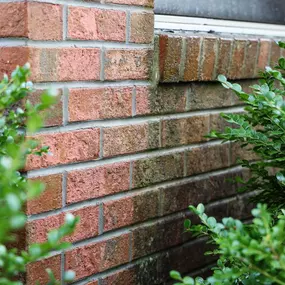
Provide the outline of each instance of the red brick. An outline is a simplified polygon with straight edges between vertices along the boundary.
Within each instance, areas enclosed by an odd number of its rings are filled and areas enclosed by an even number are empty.
[[[99,154],[99,145],[100,129],[85,129],[81,130],[59,133],[54,133],[42,134],[34,136],[34,138],[40,141],[42,146],[50,146],[50,154],[45,154],[41,157],[34,155],[30,155],[27,160],[27,165],[26,169],[29,170],[43,167],[47,167],[62,164],[72,163],[81,161],[94,160],[98,158]]]
[[[217,56],[218,41],[217,38],[204,38],[203,40],[202,49],[201,70],[199,78],[203,81],[210,81],[214,79],[215,79],[215,64]]]
[[[209,116],[208,115],[204,116],[194,116],[189,118],[175,119],[166,120],[162,121],[162,147],[170,147],[182,145],[186,145],[199,142],[206,141],[205,135],[209,134]]]
[[[186,38],[186,58],[184,76],[184,81],[195,81],[199,79],[199,69],[200,55],[201,37],[189,37],[191,38]]]
[[[103,147],[103,156],[106,157],[115,156],[121,154],[125,154],[138,152],[150,149],[154,149],[159,147],[159,124],[156,122],[147,123],[138,125],[122,126],[110,128],[105,128],[103,131],[103,136],[104,140]]]
[[[85,285],[99,285],[98,280],[96,280],[94,281],[89,282]]]
[[[132,259],[136,259],[167,248],[178,245],[182,243],[183,231],[183,227],[184,217],[180,216],[171,219],[165,220],[160,221],[150,225],[140,227],[133,230],[132,233],[133,238],[132,241]]]
[[[242,78],[243,71],[245,58],[246,40],[240,39],[235,39],[233,44],[233,48],[231,60],[231,63],[229,71],[228,76],[230,79],[238,79]]]
[[[107,231],[144,221],[158,216],[159,200],[159,191],[148,191],[148,192],[128,197],[118,200],[116,200],[104,203],[104,231]]]
[[[130,163],[126,162],[124,163],[117,163],[109,165],[94,168],[75,171],[69,172],[67,176],[67,203],[72,203],[90,199],[92,199],[120,192],[127,191],[129,188]]]
[[[35,40],[62,40],[63,34],[62,6],[53,4],[30,2],[32,3],[28,3],[28,34],[30,39]]]
[[[257,39],[249,39],[247,43],[246,54],[245,65],[244,69],[243,78],[255,78],[256,63],[257,61],[258,49],[259,43]]]
[[[62,90],[60,89],[56,91],[58,92],[58,98],[57,102],[48,109],[41,112],[43,120],[44,120],[44,126],[53,126],[62,125],[63,119],[63,109],[62,94]],[[32,103],[33,104],[38,104],[40,101],[40,97],[44,90],[37,90],[37,91],[30,94],[28,98]]]
[[[26,285],[33,285],[38,281],[40,285],[47,285],[50,280],[48,275],[46,271],[45,270],[49,268],[50,269],[51,269],[57,281],[61,279],[61,256],[59,255],[55,255],[55,256],[39,261],[32,263],[28,264],[27,267],[27,274]]]
[[[56,174],[54,175],[44,176],[31,179],[32,180],[40,181],[45,184],[46,187],[43,193],[38,197],[34,199],[27,202],[27,214],[29,215],[36,214],[57,209],[61,208],[62,206],[62,174]]]
[[[136,87],[136,115],[156,114],[169,113],[179,113],[185,111],[186,103],[186,96],[187,88],[184,86],[176,86],[162,85],[155,88],[147,87]]]
[[[268,39],[260,39],[260,47],[258,59],[257,64],[257,73],[264,70],[267,65],[268,67],[269,62],[270,48],[271,41]]]
[[[78,210],[70,211],[73,215],[80,218],[80,222],[76,227],[75,231],[72,235],[65,238],[65,240],[70,242],[74,242],[93,237],[98,235],[98,228],[99,210],[99,206],[90,206]],[[66,213],[61,213],[59,214],[28,222],[27,227],[27,236],[28,244],[35,243],[40,243],[46,241],[48,232],[54,229],[56,229],[63,225]]]
[[[0,3],[0,37],[27,37],[27,7],[26,3],[22,2],[13,2],[11,3]]]
[[[219,42],[218,55],[217,65],[216,74],[217,76],[221,74],[222,75],[227,75],[229,67],[231,57],[231,53],[233,41],[233,39],[229,38],[220,38]]]
[[[171,37],[167,35],[160,35],[159,42],[159,46],[160,78],[161,82],[178,82],[180,77],[180,69],[182,49],[182,37]]]
[[[206,146],[198,148],[194,148],[187,153],[187,175],[191,175],[198,174],[219,169],[229,167],[230,164],[229,159],[230,158],[229,153],[229,144],[223,144],[219,145],[211,146]]]
[[[130,87],[121,88],[109,88],[87,89],[71,89],[69,92],[69,100],[68,104],[69,114],[69,122],[82,121],[95,120],[99,119],[114,118],[120,118],[132,116],[132,88]]]
[[[153,7],[154,5],[154,0],[106,0],[106,3],[124,4],[127,5],[135,5],[142,6]]]
[[[22,66],[23,65],[29,61],[29,48],[25,47],[0,47],[0,75],[2,79],[4,73],[10,75],[11,73],[17,66],[18,65]]]
[[[129,234],[124,234],[117,237],[80,247],[74,249],[66,252],[65,266],[66,270],[74,270],[76,274],[76,280],[104,271],[111,268],[129,262]]]
[[[148,185],[179,178],[183,177],[183,156],[180,152],[176,154],[156,157],[152,158],[148,158],[140,160],[134,162],[133,167],[133,187],[136,188],[148,186]]]
[[[79,7],[69,7],[68,22],[68,37],[71,39],[92,40],[96,40],[125,41],[126,37],[126,12],[122,11],[114,10],[106,10],[89,8]]]
[[[131,15],[130,37],[130,42],[139,43],[150,43],[153,41],[154,33],[154,16],[153,12],[149,13],[150,12],[145,12],[141,13],[133,12]]]
[[[32,81],[62,81],[85,80],[100,80],[100,53],[99,49],[95,48],[32,48],[30,57],[32,68]]]
[[[270,62],[270,66],[275,67],[278,62],[278,61],[281,56],[281,50],[277,43],[275,41],[271,41],[271,49]]]
[[[126,50],[115,49],[111,50],[107,50],[105,53],[106,62],[105,63],[105,80],[144,80],[150,78],[152,62],[152,58],[153,54],[152,50],[146,49]]]

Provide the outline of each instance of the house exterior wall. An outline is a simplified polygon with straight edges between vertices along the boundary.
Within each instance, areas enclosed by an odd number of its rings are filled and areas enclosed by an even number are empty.
[[[47,283],[46,267],[53,269],[56,277],[60,279],[64,270],[73,269],[76,273],[76,284],[101,285],[165,284],[169,279],[169,270],[176,269],[183,273],[204,272],[213,261],[202,256],[206,246],[203,240],[195,240],[183,233],[183,220],[189,216],[187,209],[188,204],[207,203],[208,212],[218,217],[231,215],[244,219],[249,218],[250,207],[245,201],[247,196],[236,196],[237,185],[226,180],[237,175],[245,175],[236,164],[236,157],[245,155],[234,145],[208,140],[204,136],[211,129],[220,129],[225,126],[219,117],[220,112],[241,112],[241,105],[232,94],[214,82],[218,73],[222,73],[245,86],[252,84],[258,76],[258,70],[280,57],[280,49],[269,39],[183,33],[177,34],[154,31],[153,0],[101,0],[89,1],[48,0],[44,1],[6,1],[0,3],[0,74],[11,72],[17,66],[30,61],[32,68],[32,78],[38,90],[31,99],[36,101],[41,90],[51,85],[59,90],[61,100],[47,116],[46,127],[36,135],[45,145],[49,145],[52,155],[29,158],[27,165],[30,179],[39,179],[48,184],[46,191],[39,199],[28,203],[27,210],[29,221],[26,229],[27,243],[44,241],[48,230],[61,226],[65,213],[70,212],[80,217],[81,221],[74,234],[66,240],[74,243],[71,249],[29,266],[26,278],[28,284],[34,284],[38,279],[42,285]]]

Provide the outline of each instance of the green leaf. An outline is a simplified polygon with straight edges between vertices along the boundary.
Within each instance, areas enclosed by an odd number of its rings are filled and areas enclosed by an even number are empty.
[[[204,213],[205,209],[204,205],[203,204],[199,204],[197,207],[197,210],[200,215]]]
[[[175,271],[171,271],[170,273],[170,277],[175,280],[182,281],[182,278],[179,272]]]

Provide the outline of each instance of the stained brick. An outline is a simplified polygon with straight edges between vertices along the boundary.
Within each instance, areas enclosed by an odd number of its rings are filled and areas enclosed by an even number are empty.
[[[191,38],[186,38],[186,58],[184,76],[184,81],[195,81],[199,79],[199,67],[200,55],[201,37],[189,37]]]
[[[265,67],[269,64],[270,47],[271,41],[268,39],[260,39],[260,47],[257,64],[257,69],[256,71],[257,73],[262,70],[263,71]]]
[[[73,215],[80,218],[80,222],[76,227],[75,231],[72,235],[65,238],[66,241],[73,242],[78,241],[96,236],[98,233],[99,206],[90,206],[84,208],[72,211],[71,212]],[[27,227],[27,236],[28,244],[35,243],[40,243],[46,241],[48,232],[52,230],[60,227],[64,223],[65,213],[61,213],[59,214],[35,220],[28,222]]]
[[[76,274],[76,280],[101,272],[111,268],[128,262],[129,258],[129,234],[124,234],[117,237],[110,239],[90,244],[70,250],[66,252],[65,266],[66,270],[74,270]]]
[[[209,116],[208,115],[204,116],[195,116],[187,118],[177,119],[171,119],[162,121],[162,147],[169,147],[183,145],[188,145],[188,144],[201,142],[208,140],[204,137],[209,133]]]
[[[126,50],[115,49],[105,51],[105,80],[137,80],[142,80],[149,79],[151,74],[152,58],[153,54],[152,50],[146,49]]]
[[[147,185],[153,184],[164,181],[171,180],[182,177],[183,175],[183,156],[181,153],[177,153],[177,154],[162,156],[151,158],[144,159],[133,162],[133,188],[148,186]]]
[[[219,39],[218,56],[216,71],[216,74],[217,76],[221,74],[224,75],[225,75],[228,73],[231,56],[232,45],[233,43],[233,39],[229,38],[221,38]]]
[[[154,0],[106,0],[106,3],[124,4],[127,5],[135,5],[142,6],[153,7],[154,5]]]
[[[27,35],[27,7],[26,3],[22,2],[14,2],[10,3],[0,3],[0,37],[26,37]]]
[[[215,65],[217,54],[217,49],[218,43],[217,38],[204,38],[202,47],[201,66],[201,70],[199,78],[203,81],[209,81],[215,78]]]
[[[278,62],[278,61],[281,56],[281,50],[277,43],[275,41],[271,41],[271,47],[270,62],[270,66],[274,67]]]
[[[153,41],[154,33],[154,16],[153,12],[149,13],[150,12],[146,12],[140,13],[135,12],[131,13],[130,34],[130,42],[139,43],[150,43]]]
[[[194,148],[187,153],[187,175],[192,175],[206,172],[222,168],[226,168],[230,165],[229,160],[229,144],[223,144],[219,145],[211,146],[206,146],[198,148]]]
[[[163,82],[177,82],[179,81],[182,46],[182,38],[180,37],[172,37],[165,35],[161,35],[159,39],[159,54],[160,60],[159,58],[160,64],[160,80]]]
[[[71,89],[69,92],[69,107],[68,105],[69,113],[69,122],[103,119],[110,118],[120,118],[127,117],[132,115],[132,88],[127,87],[125,88],[109,88],[87,89]]]
[[[243,78],[254,78],[255,76],[256,65],[258,52],[259,44],[257,39],[249,39],[247,43],[246,53],[245,64],[244,69]]]
[[[228,76],[231,79],[237,79],[242,78],[243,71],[245,58],[246,40],[242,39],[235,39],[234,43],[233,44],[233,49],[232,53],[231,62],[230,68]]]
[[[53,4],[43,3],[30,2],[28,5],[28,34],[30,39],[37,40],[62,40],[63,32],[62,6]]]
[[[32,179],[33,180],[40,181],[46,185],[46,187],[44,191],[38,198],[31,200],[28,201],[27,206],[27,213],[28,215],[41,213],[44,212],[53,210],[61,208],[62,204],[62,174],[54,174],[56,175],[52,175],[39,177]]]
[[[128,190],[129,188],[130,163],[119,163],[82,170],[72,171],[67,174],[67,203],[72,203],[81,201],[100,197]]]
[[[136,87],[136,114],[139,115],[154,114],[183,112],[185,111],[186,103],[187,90],[186,86],[180,86],[161,85],[156,88],[146,87]]]
[[[238,143],[231,143],[231,164],[236,166],[238,159],[244,160],[243,159],[251,161],[257,160],[259,159],[258,155],[254,152],[252,151],[250,146],[242,148],[240,144]]]
[[[126,37],[126,12],[122,11],[114,10],[106,10],[90,8],[80,7],[69,7],[68,22],[68,37],[72,39],[91,40],[96,40],[125,41]]]
[[[42,146],[50,146],[50,153],[45,154],[41,157],[34,155],[30,155],[27,160],[27,164],[26,169],[29,170],[43,167],[47,167],[56,165],[61,164],[65,164],[75,162],[91,160],[97,159],[99,155],[99,145],[100,129],[84,129],[86,130],[81,130],[59,133],[54,133],[42,134],[34,136],[35,139],[39,140]]]
[[[27,275],[26,284],[29,285],[33,285],[38,281],[40,285],[44,285],[48,283],[50,280],[48,275],[46,271],[45,270],[49,268],[50,269],[51,269],[56,279],[56,280],[60,280],[61,276],[61,270],[60,272],[61,264],[61,256],[59,255],[55,255],[55,256],[32,263],[28,264],[27,267],[27,272],[26,277]]]
[[[158,215],[159,199],[159,191],[148,191],[148,192],[112,201],[104,203],[104,230],[107,231],[144,221],[155,217]]]
[[[103,130],[104,143],[103,152],[103,156],[106,157],[143,151],[149,149],[154,149],[159,147],[159,124],[155,122],[154,123],[150,122],[145,124],[126,126],[119,127],[107,128]],[[116,147],[113,146],[116,145]]]

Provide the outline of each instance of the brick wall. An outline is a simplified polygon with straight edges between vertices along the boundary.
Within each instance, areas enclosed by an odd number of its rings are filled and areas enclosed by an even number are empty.
[[[206,203],[209,213],[221,217],[229,214],[244,219],[248,218],[250,206],[243,202],[248,198],[234,195],[238,186],[227,182],[226,178],[231,178],[238,174],[245,175],[235,163],[237,156],[244,155],[233,145],[205,139],[204,135],[212,128],[219,129],[225,126],[219,116],[220,112],[241,112],[241,106],[234,96],[213,81],[218,73],[222,73],[246,86],[254,82],[259,69],[278,58],[280,51],[270,39],[240,38],[202,35],[157,33],[153,36],[153,0],[131,0],[59,1],[47,0],[43,1],[7,1],[0,3],[0,73],[11,72],[16,65],[29,61],[32,66],[32,78],[38,91],[33,96],[32,100],[36,101],[40,91],[50,85],[59,89],[61,100],[48,115],[46,126],[36,136],[45,144],[50,146],[52,155],[41,157],[30,157],[27,166],[31,179],[39,179],[47,183],[46,192],[38,199],[28,203],[27,243],[45,241],[47,231],[62,224],[65,213],[70,212],[80,217],[81,221],[75,233],[67,239],[74,244],[69,251],[55,253],[52,257],[28,266],[27,284],[35,284],[36,279],[46,285],[45,267],[51,267],[60,280],[63,270],[72,269],[76,272],[76,284],[103,285],[163,284],[167,282],[170,269],[176,269],[188,273],[206,270],[213,261],[202,256],[206,246],[204,240],[194,240],[183,233],[183,221],[189,214],[186,207],[190,204]]]

